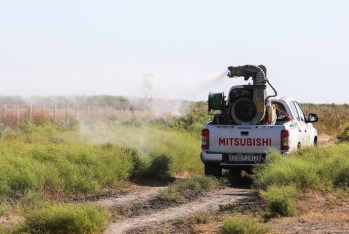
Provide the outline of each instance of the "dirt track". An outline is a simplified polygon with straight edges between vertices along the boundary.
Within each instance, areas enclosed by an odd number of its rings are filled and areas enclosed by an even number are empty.
[[[141,229],[143,233],[153,232],[159,232],[163,231],[162,224],[167,221],[176,219],[180,217],[187,216],[193,213],[201,211],[209,212],[218,210],[218,205],[220,204],[237,203],[242,200],[248,198],[249,193],[249,189],[226,188],[226,189],[210,192],[199,198],[194,200],[194,201],[177,206],[164,209],[158,209],[144,215],[128,218],[112,223],[109,227],[106,233],[138,233]],[[115,198],[111,200],[98,201],[99,204],[106,204],[110,206],[116,205],[121,206],[127,206],[134,200],[142,201],[145,202],[153,196],[155,196],[157,191],[163,187],[142,187],[135,192],[125,197]]]
[[[257,213],[261,212],[260,204],[256,204],[257,201],[250,196],[250,189],[229,188],[228,188],[207,193],[185,204],[178,204],[168,207],[158,207],[154,209],[148,207],[144,213],[116,219],[109,226],[105,233],[111,234],[124,233],[131,234],[140,233],[194,233],[187,229],[177,229],[173,224],[176,219],[184,218],[199,212],[204,212],[213,215],[219,211],[219,205],[226,204],[237,204],[241,207],[246,205],[249,214]],[[267,223],[273,227],[273,233],[301,234],[310,233],[349,233],[348,219],[336,219],[340,212],[342,216],[349,214],[349,208],[332,207],[331,210],[324,210],[323,213],[331,212],[337,215],[331,215],[332,218],[315,218],[311,218],[311,221],[305,221],[304,216],[298,216],[291,218],[282,218],[272,219]],[[98,204],[110,207],[127,207],[134,201],[138,201],[145,205],[154,198],[159,190],[165,187],[151,187],[141,186],[136,189],[132,190],[128,193],[115,198],[107,198],[95,202]],[[219,224],[211,229],[200,230],[195,233],[217,233]],[[309,215],[315,215],[310,213]]]

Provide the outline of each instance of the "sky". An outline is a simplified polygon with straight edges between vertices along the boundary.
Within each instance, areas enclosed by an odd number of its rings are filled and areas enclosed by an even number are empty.
[[[62,0],[58,1],[46,0],[14,0],[10,1],[0,0],[0,95],[39,96],[66,95],[96,95],[137,96],[151,95],[169,99],[179,99],[199,101],[206,101],[209,93],[228,92],[231,86],[247,83],[241,78],[229,78],[225,75],[228,67],[250,64],[257,65],[264,64],[267,68],[267,76],[279,96],[292,96],[301,103],[333,103],[338,104],[349,103],[349,79],[346,75],[349,64],[349,1],[299,0],[288,1],[284,0],[247,1],[223,0],[177,0],[173,1],[157,0]]]

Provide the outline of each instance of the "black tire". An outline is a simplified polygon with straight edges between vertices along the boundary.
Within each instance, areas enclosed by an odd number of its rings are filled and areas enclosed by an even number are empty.
[[[241,179],[242,176],[241,175],[242,171],[240,169],[232,168],[233,169],[229,169],[229,177],[230,181],[233,186],[237,184],[238,184]]]
[[[222,168],[218,167],[219,166],[214,166],[210,164],[205,164],[204,169],[205,175],[208,176],[213,176],[217,178],[220,178],[222,175]]]

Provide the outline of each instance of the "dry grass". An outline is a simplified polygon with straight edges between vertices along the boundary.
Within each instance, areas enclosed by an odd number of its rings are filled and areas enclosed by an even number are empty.
[[[220,229],[219,228],[222,224],[222,222],[216,221],[211,221],[210,223],[204,224],[198,224],[194,225],[193,229],[193,233],[198,234],[207,234],[216,233],[220,233]]]
[[[329,110],[325,110],[327,109],[321,110],[321,109],[314,113],[318,114],[319,118],[319,122],[315,123],[314,122],[314,127],[317,129],[319,134],[322,134],[330,136],[335,136],[342,131],[347,123],[349,123],[349,116],[347,113],[339,111]]]
[[[277,218],[270,219],[270,222],[276,223],[299,222],[307,222],[330,221],[339,221],[349,225],[349,197],[342,197],[340,200],[334,192],[326,191],[319,191],[309,190],[301,193],[296,201],[294,201],[297,210],[297,214],[293,217],[289,217]]]

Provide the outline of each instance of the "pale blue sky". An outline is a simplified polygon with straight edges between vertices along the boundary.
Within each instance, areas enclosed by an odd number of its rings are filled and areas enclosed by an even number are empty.
[[[268,70],[268,78],[280,96],[292,96],[301,102],[349,104],[349,81],[347,77],[349,61],[349,1],[330,1],[310,0],[276,1],[182,0],[170,1],[150,0],[80,1],[76,0],[8,1],[0,0],[0,95],[42,96],[55,95],[116,95],[141,96],[144,75],[150,73],[154,75],[162,97],[174,99],[207,100],[208,92],[227,92],[232,85],[244,83],[242,78],[232,79],[225,77],[214,83],[209,83],[226,71],[228,66],[236,66],[248,64],[264,64]]]

